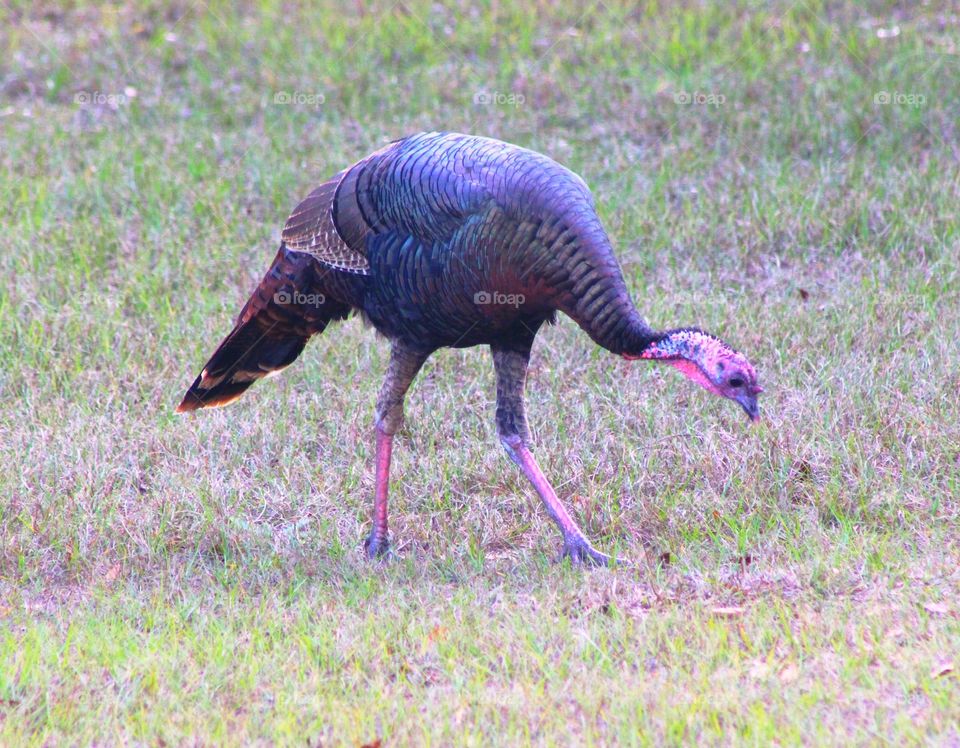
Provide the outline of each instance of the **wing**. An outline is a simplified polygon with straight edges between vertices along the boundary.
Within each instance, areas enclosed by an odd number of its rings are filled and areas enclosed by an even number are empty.
[[[450,156],[451,139],[432,133],[423,133],[390,143],[318,187],[299,204],[288,218],[282,233],[282,239],[289,249],[311,254],[316,260],[335,269],[365,275],[371,271],[367,257],[367,242],[371,234],[394,232],[426,241],[448,240],[463,222],[489,202],[490,195],[480,184],[471,182],[468,175],[458,171]],[[463,136],[457,136],[466,143],[470,141]]]
[[[372,237],[388,234],[412,239],[411,245],[457,248],[454,238],[466,225],[499,216],[497,230],[531,225],[543,235],[562,234],[568,224],[593,213],[592,198],[583,180],[543,155],[492,139],[452,133],[418,133],[385,146],[318,188],[298,206],[288,220],[282,236],[289,248],[311,253],[318,261],[341,270],[369,274],[368,244]]]
[[[282,241],[292,250],[308,253],[320,262],[335,269],[358,274],[369,274],[369,265],[365,253],[353,249],[344,242],[335,228],[332,217],[332,205],[337,186],[346,172],[342,172],[315,189],[296,207],[287,220],[282,233]]]
[[[371,235],[394,233],[411,237],[421,242],[431,244],[448,242],[465,221],[493,206],[493,195],[474,169],[482,156],[477,152],[480,139],[451,134],[421,133],[396,142],[365,159],[349,169],[339,182],[333,201],[333,222],[341,238],[351,248],[363,253]],[[493,157],[494,141],[489,141],[487,157]]]

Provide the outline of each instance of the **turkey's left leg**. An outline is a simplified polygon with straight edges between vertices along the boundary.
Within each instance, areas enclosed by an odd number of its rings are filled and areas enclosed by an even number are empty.
[[[530,345],[508,348],[491,346],[496,371],[497,385],[497,405],[496,420],[500,440],[511,459],[520,467],[539,495],[549,515],[558,526],[563,536],[563,549],[560,557],[568,557],[573,564],[586,563],[601,566],[610,564],[611,558],[594,549],[561,502],[529,449],[530,438],[524,410],[523,392],[532,341],[531,335]]]
[[[393,437],[403,422],[403,406],[406,393],[429,354],[410,348],[396,341],[392,347],[388,369],[377,400],[375,429],[376,449],[375,490],[371,531],[364,543],[366,554],[371,559],[387,554],[389,550],[387,507],[389,476]]]

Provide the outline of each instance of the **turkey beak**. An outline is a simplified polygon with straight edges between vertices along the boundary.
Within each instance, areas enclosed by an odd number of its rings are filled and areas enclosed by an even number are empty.
[[[744,394],[737,397],[736,400],[741,406],[752,421],[756,422],[760,420],[759,408],[756,393],[752,393],[748,394]]]

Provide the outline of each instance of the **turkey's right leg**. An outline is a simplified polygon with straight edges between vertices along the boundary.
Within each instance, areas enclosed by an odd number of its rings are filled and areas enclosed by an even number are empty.
[[[400,343],[393,343],[387,372],[377,400],[375,429],[376,449],[375,489],[371,531],[364,543],[366,554],[371,559],[386,555],[389,551],[387,507],[389,476],[393,436],[403,422],[403,403],[407,391],[429,354],[414,350]]]
[[[529,357],[530,346],[510,349],[499,347],[491,347],[496,371],[497,383],[497,426],[500,440],[511,459],[520,467],[539,495],[549,515],[558,526],[563,536],[563,549],[560,557],[567,557],[575,564],[586,563],[599,566],[610,565],[611,558],[594,549],[561,502],[527,446],[530,440],[524,409],[523,392]]]

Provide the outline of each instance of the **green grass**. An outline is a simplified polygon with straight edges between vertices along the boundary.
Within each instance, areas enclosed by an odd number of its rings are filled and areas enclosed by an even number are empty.
[[[415,0],[360,7],[227,4],[4,6],[0,13],[0,457],[0,744],[434,744],[953,744],[960,740],[960,640],[960,177],[960,23],[948,6],[849,2],[703,3],[534,7],[512,0],[466,9]],[[499,447],[493,425],[493,368],[486,350],[445,351],[432,358],[413,388],[395,451],[391,522],[400,558],[390,565],[368,565],[360,552],[372,491],[372,415],[388,345],[354,319],[327,331],[282,378],[259,384],[233,408],[177,418],[171,411],[272,258],[286,213],[322,179],[392,138],[425,128],[487,133],[545,152],[581,173],[592,187],[638,305],[655,325],[702,324],[751,354],[766,388],[759,427],[668,371],[626,363],[598,349],[569,319],[543,332],[535,347],[527,400],[541,465],[599,548],[642,560],[639,569],[585,573],[552,563],[559,539],[535,496]]]

